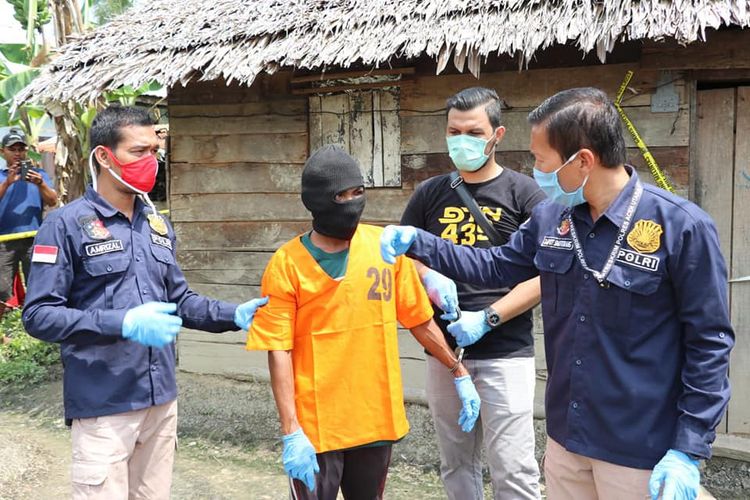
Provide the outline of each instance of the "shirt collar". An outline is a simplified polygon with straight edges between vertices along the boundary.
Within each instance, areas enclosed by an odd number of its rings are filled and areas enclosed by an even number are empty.
[[[112,217],[120,212],[114,207],[90,186],[88,186],[84,194],[84,197],[100,215],[106,218]],[[134,218],[143,211],[145,205],[136,195],[134,210]]]
[[[629,165],[623,165],[630,177],[629,181],[615,199],[604,212],[603,216],[610,220],[615,226],[620,227],[624,221],[636,184],[640,182],[635,168]],[[590,220],[589,209],[588,204],[583,204],[575,207],[574,212],[577,219]]]

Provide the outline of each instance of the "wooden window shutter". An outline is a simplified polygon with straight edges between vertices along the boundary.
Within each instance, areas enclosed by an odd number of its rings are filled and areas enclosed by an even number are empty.
[[[342,94],[316,95],[309,96],[309,129],[310,151],[329,143],[338,144],[358,160],[362,169],[366,187],[401,187],[401,177],[399,102],[398,89],[377,89],[373,90],[351,91]]]

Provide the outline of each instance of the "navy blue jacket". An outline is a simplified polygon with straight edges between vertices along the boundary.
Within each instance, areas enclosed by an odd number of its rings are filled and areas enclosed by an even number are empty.
[[[729,317],[727,275],[715,226],[708,215],[692,203],[647,184],[614,265],[603,286],[579,262],[566,219],[571,209],[546,201],[534,208],[532,217],[520,227],[505,246],[486,249],[457,246],[421,230],[408,254],[451,278],[487,287],[510,286],[540,274],[548,377],[545,403],[548,435],[574,453],[629,467],[651,469],[670,448],[709,459],[713,440],[730,395],[728,376],[729,354],[735,340]],[[602,216],[593,223],[587,203],[574,208],[571,213],[589,269],[601,271],[613,247],[638,179],[636,173],[628,167],[631,180]]]
[[[191,291],[175,259],[175,233],[163,217],[164,226],[152,228],[146,216],[152,211],[137,198],[132,223],[89,187],[83,197],[49,214],[36,235],[23,320],[30,335],[45,341],[60,343],[64,373],[64,402],[66,419],[110,415],[169,402],[177,397],[175,374],[175,346],[171,344],[161,349],[146,347],[121,336],[122,321],[127,310],[150,301],[174,302],[178,305],[177,313],[183,320],[183,327],[218,332],[237,329],[233,321],[235,305],[206,298]]]

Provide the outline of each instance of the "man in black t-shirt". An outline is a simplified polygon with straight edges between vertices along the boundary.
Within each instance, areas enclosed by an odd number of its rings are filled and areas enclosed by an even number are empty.
[[[437,306],[435,317],[451,347],[465,346],[464,363],[471,375],[481,399],[480,422],[471,433],[463,433],[453,418],[460,405],[450,376],[432,356],[427,356],[427,397],[437,433],[441,455],[441,477],[449,499],[479,499],[483,498],[481,451],[480,447],[484,442],[495,498],[539,499],[539,472],[534,453],[533,407],[535,375],[531,308],[540,301],[539,279],[535,278],[512,289],[484,289],[456,282],[461,318],[450,324],[443,320]],[[534,179],[496,164],[494,148],[503,138],[506,129],[501,125],[501,104],[496,92],[488,88],[475,87],[466,89],[448,99],[446,139],[450,156],[468,190],[499,235],[498,241],[492,241],[476,221],[451,184],[451,175],[436,176],[421,183],[410,200],[400,224],[416,226],[457,244],[482,247],[505,244],[515,230],[529,218],[533,207],[545,198]],[[419,272],[431,298],[445,295],[445,278],[419,263]]]

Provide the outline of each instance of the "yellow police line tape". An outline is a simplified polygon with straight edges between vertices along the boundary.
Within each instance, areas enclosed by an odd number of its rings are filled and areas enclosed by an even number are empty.
[[[38,231],[34,230],[30,231],[16,233],[5,235],[0,235],[0,243],[34,237]],[[170,210],[160,210],[159,213],[164,214],[168,214]]]
[[[635,143],[641,152],[658,187],[674,193],[674,188],[662,171],[635,127],[622,108],[620,104],[628,85],[634,74],[633,71],[628,70],[620,87],[614,104],[632,137]]]

